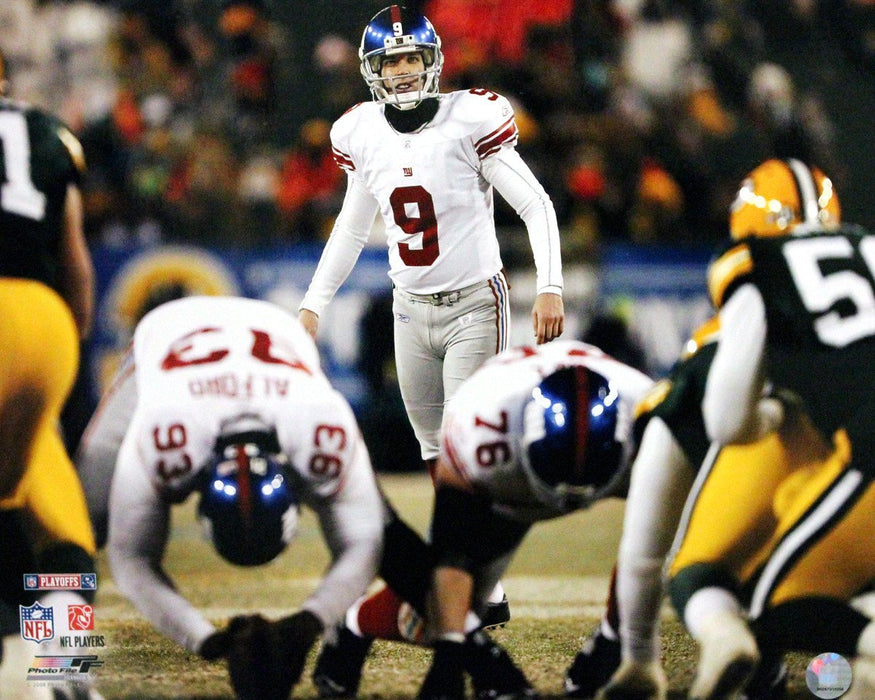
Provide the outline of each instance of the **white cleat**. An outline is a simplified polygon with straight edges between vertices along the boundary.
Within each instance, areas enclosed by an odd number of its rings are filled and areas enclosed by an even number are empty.
[[[719,613],[709,621],[699,640],[700,654],[696,676],[689,693],[690,700],[723,700],[735,697],[742,689],[759,662],[760,656],[755,638],[743,620],[733,613]]]
[[[660,662],[640,662],[624,660],[605,686],[600,689],[595,696],[595,700],[666,700],[668,684],[666,676]]]

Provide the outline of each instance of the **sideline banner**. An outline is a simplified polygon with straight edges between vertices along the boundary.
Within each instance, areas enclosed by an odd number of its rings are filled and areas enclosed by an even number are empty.
[[[603,302],[627,321],[631,334],[641,346],[647,359],[649,373],[654,376],[664,376],[677,359],[684,343],[698,327],[714,313],[707,291],[707,269],[712,253],[708,248],[682,248],[615,244],[605,248],[600,265],[600,286]]]
[[[272,301],[296,313],[319,259],[322,245],[275,247],[259,250],[216,249],[185,245],[162,245],[146,247],[119,248],[99,247],[92,251],[98,280],[97,321],[90,348],[91,376],[98,393],[107,385],[139,319],[148,308],[181,291],[187,294],[237,294]],[[591,315],[604,310],[622,316],[644,351],[650,374],[661,375],[670,368],[688,335],[711,314],[705,283],[708,251],[614,245],[606,248],[599,268],[566,266],[567,337],[577,337]],[[361,358],[391,351],[391,330],[367,331],[362,328],[370,310],[382,311],[392,301],[386,249],[366,247],[353,271],[320,320],[320,347],[324,368],[336,387],[358,408],[368,391]],[[511,273],[514,343],[530,342],[530,314],[534,283],[532,272]]]

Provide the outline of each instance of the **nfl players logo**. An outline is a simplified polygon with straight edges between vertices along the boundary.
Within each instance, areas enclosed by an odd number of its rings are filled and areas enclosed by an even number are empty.
[[[94,630],[93,606],[86,604],[72,604],[68,606],[68,626],[71,631],[79,631]]]
[[[20,617],[21,635],[23,639],[39,643],[45,641],[52,639],[54,636],[53,613],[52,607],[45,607],[36,602],[30,606],[19,606],[20,612]]]

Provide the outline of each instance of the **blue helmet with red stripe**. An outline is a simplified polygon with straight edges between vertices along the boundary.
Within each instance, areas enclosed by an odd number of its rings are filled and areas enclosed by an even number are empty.
[[[524,412],[523,466],[530,484],[542,502],[565,512],[586,506],[599,497],[623,470],[627,458],[623,442],[617,439],[621,417],[620,395],[604,376],[584,366],[572,366],[560,369],[543,379],[533,390]]]
[[[294,535],[297,523],[298,499],[289,478],[288,461],[281,452],[275,432],[257,429],[224,434],[217,440],[213,458],[205,471],[198,511],[207,532],[219,554],[228,561],[238,566],[252,566],[267,563],[283,551]]]
[[[443,58],[440,39],[430,21],[420,13],[399,5],[391,5],[375,15],[365,27],[359,50],[362,74],[376,101],[392,104],[400,109],[410,109],[418,105],[424,98],[436,96],[439,92],[438,83],[443,64]],[[421,53],[425,69],[418,75],[419,89],[404,93],[394,91],[392,80],[381,76],[383,60],[388,56],[394,56],[415,52]]]

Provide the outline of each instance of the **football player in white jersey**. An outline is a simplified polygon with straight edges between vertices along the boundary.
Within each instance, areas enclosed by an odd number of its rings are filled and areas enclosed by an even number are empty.
[[[379,214],[386,228],[393,296],[395,362],[402,398],[427,468],[432,473],[439,450],[439,436],[444,406],[459,386],[485,360],[508,347],[510,314],[508,293],[493,216],[494,189],[517,211],[527,228],[537,274],[537,294],[532,313],[535,342],[544,343],[560,336],[564,327],[560,241],[555,211],[549,196],[515,149],[518,133],[511,104],[505,97],[481,88],[440,94],[438,83],[443,62],[440,39],[428,18],[406,7],[392,5],[377,13],[365,27],[360,48],[361,70],[375,100],[353,106],[331,128],[334,159],[349,174],[345,199],[300,309],[300,321],[315,339],[320,315],[351,272]],[[388,591],[378,602],[380,618],[395,618],[400,600]],[[491,596],[504,621],[510,616],[499,584]]]
[[[513,348],[486,362],[459,390],[448,406],[442,436],[442,449],[436,471],[437,493],[431,530],[436,561],[428,620],[436,654],[420,695],[421,699],[464,697],[466,618],[470,611],[482,613],[489,592],[502,575],[530,527],[537,521],[554,518],[588,506],[598,498],[622,494],[634,445],[631,411],[652,385],[652,380],[638,371],[611,358],[593,346],[574,341],[558,341],[542,347]],[[525,696],[529,685],[522,674],[509,680],[501,692]]]
[[[333,124],[331,136],[335,160],[349,174],[345,199],[308,290],[300,306],[300,320],[315,338],[320,315],[355,265],[378,213],[385,224],[390,262],[389,275],[394,286],[395,352],[401,394],[425,461],[431,465],[439,453],[438,440],[443,407],[458,387],[484,360],[508,346],[508,292],[493,217],[493,190],[497,190],[516,210],[527,226],[537,272],[537,295],[533,310],[535,340],[540,344],[560,336],[564,327],[559,229],[551,199],[515,149],[518,133],[512,106],[505,97],[483,88],[439,94],[438,81],[443,61],[440,40],[429,20],[417,12],[394,4],[375,15],[365,28],[360,49],[361,69],[375,100],[355,105]]]
[[[78,459],[91,513],[102,537],[108,521],[108,559],[115,584],[160,632],[208,660],[228,656],[232,681],[242,698],[270,688],[262,697],[287,697],[302,669],[306,654],[322,629],[335,625],[353,601],[362,595],[378,571],[385,528],[395,519],[379,490],[352,410],[323,374],[314,342],[291,313],[265,301],[231,297],[191,297],[165,303],[148,313],[137,326],[128,358],[86,431]],[[331,566],[299,612],[270,624],[260,616],[234,617],[226,630],[218,630],[175,588],[162,565],[169,534],[171,506],[199,493],[199,514],[207,524],[218,553],[233,563],[246,566],[268,562],[285,547],[294,532],[299,502],[314,509],[332,556]],[[283,642],[263,649],[259,638],[277,633]],[[252,642],[251,658],[233,641],[241,637]]]

